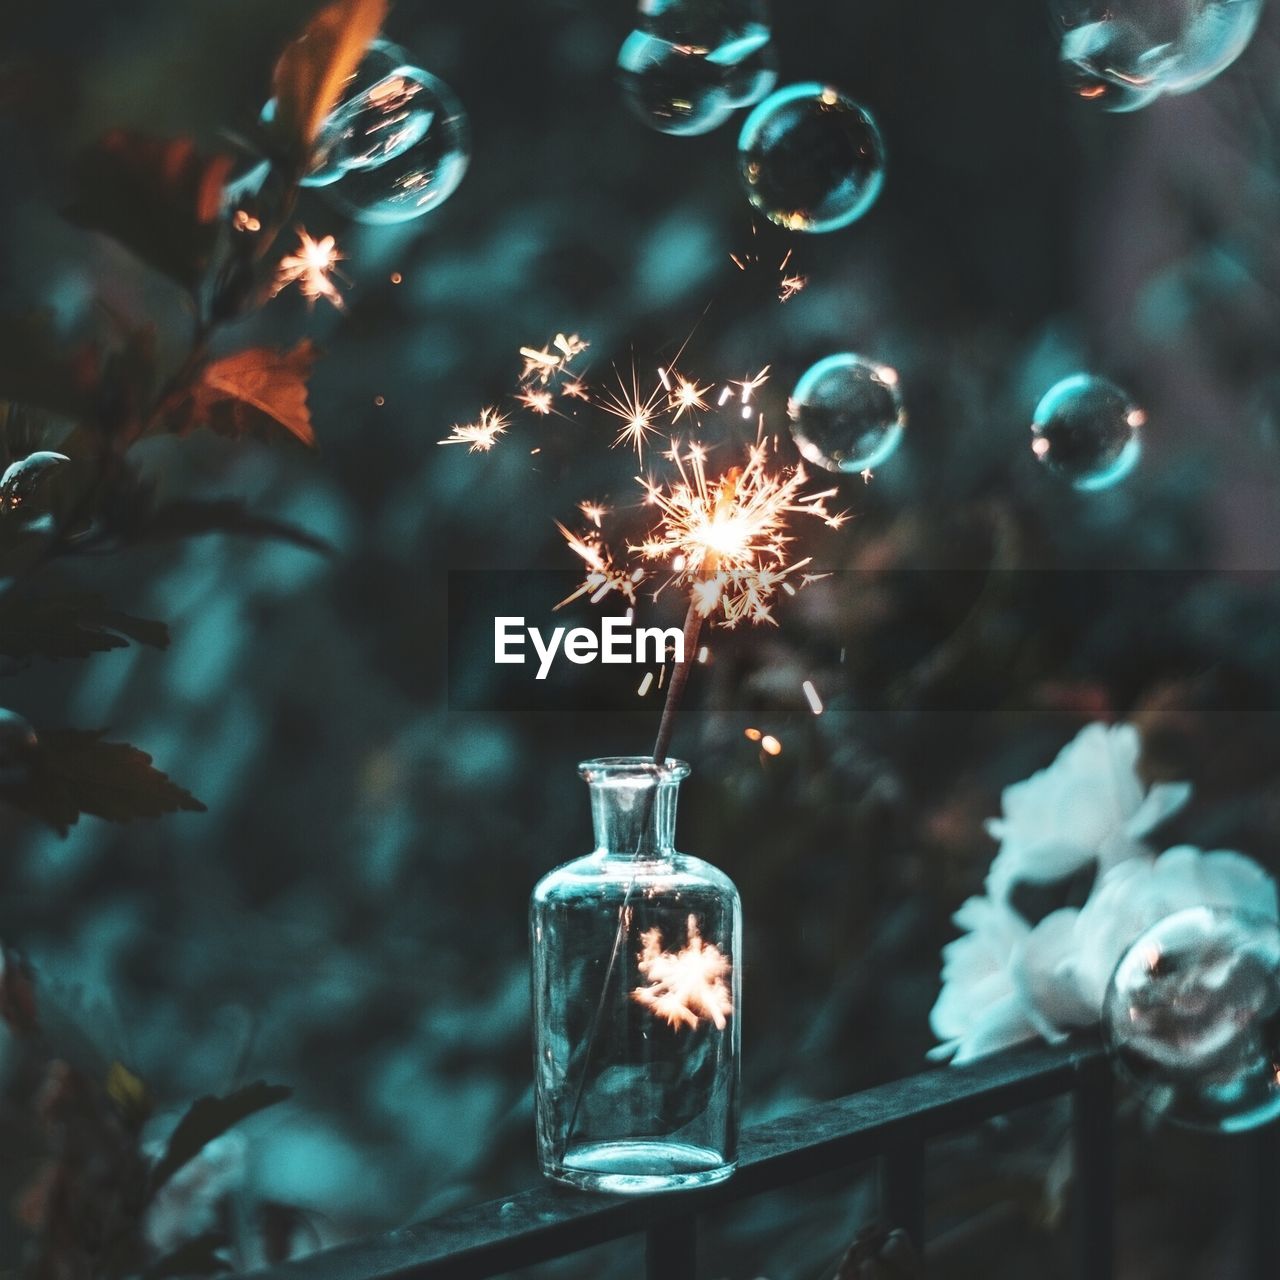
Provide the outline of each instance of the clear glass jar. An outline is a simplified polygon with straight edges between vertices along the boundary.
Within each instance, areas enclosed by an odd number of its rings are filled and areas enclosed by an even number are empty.
[[[739,1107],[741,908],[735,885],[713,865],[675,851],[673,842],[678,784],[690,772],[683,762],[623,757],[587,761],[578,770],[590,787],[596,851],[553,870],[536,885],[531,904],[535,1038],[536,1117],[540,1165],[549,1177],[584,1188],[613,1192],[647,1192],[705,1185],[728,1178],[736,1164]]]

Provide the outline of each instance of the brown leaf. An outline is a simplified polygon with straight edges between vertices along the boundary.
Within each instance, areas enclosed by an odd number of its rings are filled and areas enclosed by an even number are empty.
[[[315,441],[307,399],[307,383],[316,355],[314,345],[307,339],[288,351],[269,348],[254,348],[214,362],[205,368],[200,389],[196,398],[196,410],[205,409],[206,425],[224,434],[239,435],[256,425],[255,415],[243,413],[241,406],[245,406],[283,426],[305,445],[313,446]]]
[[[307,157],[325,119],[338,101],[344,86],[354,73],[371,41],[377,36],[386,15],[388,0],[338,0],[318,12],[296,40],[287,47],[275,66],[273,81],[276,109],[274,125],[289,153],[301,159]]]
[[[224,186],[234,163],[230,155],[203,156],[191,138],[162,139],[123,130],[112,130],[87,149],[82,155],[79,171],[79,194],[66,216],[77,225],[108,234],[145,261],[189,289],[194,289],[203,275],[216,240]]]

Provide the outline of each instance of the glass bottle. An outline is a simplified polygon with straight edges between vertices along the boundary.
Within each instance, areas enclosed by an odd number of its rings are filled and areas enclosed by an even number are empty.
[[[619,757],[587,761],[578,770],[590,787],[596,850],[551,872],[536,885],[531,901],[537,1138],[541,1168],[548,1177],[584,1188],[613,1192],[644,1192],[692,1187],[722,1181],[736,1164],[739,1104],[741,967],[741,907],[735,885],[714,866],[676,851],[673,842],[678,785],[690,770],[682,761]]]

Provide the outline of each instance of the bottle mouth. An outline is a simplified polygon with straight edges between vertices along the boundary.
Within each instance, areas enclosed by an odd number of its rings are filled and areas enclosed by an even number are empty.
[[[671,757],[661,764],[646,756],[618,756],[596,758],[582,762],[578,767],[579,775],[591,786],[642,787],[678,783],[690,774],[690,766],[685,762]]]

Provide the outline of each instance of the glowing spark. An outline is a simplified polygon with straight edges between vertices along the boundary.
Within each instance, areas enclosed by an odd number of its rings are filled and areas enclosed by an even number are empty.
[[[541,415],[549,415],[552,411],[552,393],[548,390],[527,389],[515,397],[518,402],[532,411]]]
[[[560,392],[562,396],[585,401],[589,400],[589,393],[585,384],[578,378],[567,380],[561,387]]]
[[[869,484],[874,477],[873,471],[868,467],[863,470],[860,474],[861,478],[864,480],[864,484]]]
[[[607,548],[603,546],[598,535],[592,532],[579,536],[557,521],[556,525],[569,547],[586,564],[586,572],[582,583],[576,590],[555,606],[557,610],[586,595],[593,604],[597,603],[614,590],[634,606],[636,598],[636,588],[644,577],[643,569],[630,569],[625,565],[616,564]]]
[[[575,334],[568,336],[558,332],[553,341],[553,345],[562,353],[564,364],[568,363],[575,357],[588,349],[590,344]]]
[[[577,505],[585,518],[593,524],[597,529],[601,528],[603,518],[610,514],[610,508],[602,504],[595,503],[585,499]]]
[[[299,227],[300,245],[295,252],[282,258],[278,264],[272,295],[276,296],[290,284],[297,282],[303,295],[312,304],[322,297],[340,311],[343,306],[342,298],[331,277],[336,273],[336,264],[345,257],[337,248],[335,238],[331,235],[315,241],[304,229]]]
[[[782,751],[782,745],[778,739],[771,735],[766,735],[762,737],[760,744],[762,751],[771,756],[778,756]]]
[[[708,409],[708,403],[704,397],[712,390],[711,386],[699,387],[696,382],[678,375],[674,387],[669,389],[669,407],[673,411],[672,422],[676,423],[685,412],[700,412]]]
[[[641,398],[637,374],[633,365],[630,389],[618,375],[618,391],[609,393],[608,399],[601,404],[606,412],[620,419],[624,424],[614,440],[614,447],[626,444],[634,446],[638,457],[642,456],[644,446],[649,436],[658,430],[654,425],[655,409],[664,393],[660,384],[646,399]]]
[[[802,690],[813,715],[818,716],[824,712],[824,705],[820,696],[811,680],[805,680],[802,684]]]
[[[638,958],[640,972],[648,981],[648,985],[635,988],[631,993],[632,999],[675,1028],[685,1026],[694,1030],[704,1018],[723,1031],[733,1010],[731,990],[727,982],[732,970],[729,960],[715,945],[702,940],[695,915],[688,916],[688,943],[681,951],[673,952],[662,950],[662,932],[654,927],[641,934],[642,949]]]
[[[745,405],[749,404],[754,391],[768,381],[771,366],[766,366],[753,377],[749,377],[742,380],[733,381],[730,385],[737,386],[741,389],[741,403]]]
[[[769,602],[790,576],[807,565],[809,561],[789,562],[789,517],[800,515],[817,518],[834,528],[846,517],[830,512],[825,503],[837,490],[806,493],[807,476],[803,467],[770,469],[769,443],[762,433],[748,450],[745,465],[733,467],[717,478],[707,476],[707,449],[695,442],[682,451],[674,444],[670,455],[678,476],[669,486],[639,478],[647,503],[659,509],[660,521],[643,542],[628,547],[644,560],[665,562],[704,618],[718,613],[724,626],[732,627],[741,621],[772,622]]]
[[[549,346],[538,349],[521,346],[519,352],[524,359],[521,382],[537,381],[545,386],[577,356],[591,345],[576,334],[567,336],[562,333],[557,333]]]
[[[654,674],[650,670],[643,678],[637,690],[638,696],[645,697],[651,689],[654,679]]]
[[[450,436],[436,442],[441,445],[466,444],[470,453],[489,452],[497,441],[506,431],[510,421],[492,408],[481,409],[479,418],[475,423],[452,426]]]
[[[247,233],[255,233],[261,230],[262,225],[260,219],[243,209],[239,209],[234,214],[232,220],[232,226],[234,230]]]
[[[785,275],[780,279],[778,297],[780,302],[785,303],[802,291],[808,285],[808,277],[803,275]]]
[[[744,730],[745,737],[754,742],[760,742],[763,736],[761,731],[753,727],[749,727]]]

